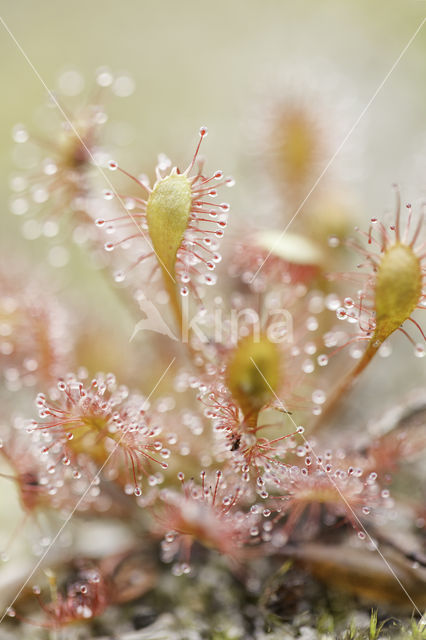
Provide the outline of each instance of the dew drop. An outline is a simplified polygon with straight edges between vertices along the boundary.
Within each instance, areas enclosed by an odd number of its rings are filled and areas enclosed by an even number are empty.
[[[29,206],[27,199],[22,197],[20,197],[12,200],[10,204],[10,210],[13,214],[18,216],[23,215],[28,212]]]
[[[84,79],[80,73],[76,70],[70,69],[61,74],[58,81],[58,85],[60,90],[64,95],[71,96],[77,96],[83,90],[84,86]]]
[[[419,358],[423,358],[426,354],[426,350],[424,346],[420,343],[415,345],[414,352],[415,356]]]
[[[320,405],[325,403],[326,399],[326,395],[324,391],[319,389],[316,390],[312,392],[312,401],[316,404]]]
[[[392,347],[390,343],[384,342],[380,347],[378,351],[378,355],[382,358],[386,358],[389,357],[392,353]]]
[[[310,331],[316,331],[318,328],[319,324],[317,318],[313,317],[309,317],[306,323],[307,330]]]
[[[118,283],[123,282],[125,279],[125,273],[122,271],[116,271],[114,275],[114,281]]]
[[[363,353],[363,350],[359,345],[355,344],[350,346],[349,353],[350,357],[356,360],[358,360],[362,357]]]
[[[337,310],[340,305],[340,301],[338,297],[334,294],[329,294],[325,299],[325,304],[326,308],[332,311],[333,311]]]
[[[97,73],[97,75],[96,80],[99,85],[103,87],[107,87],[111,85],[113,81],[113,77],[111,73],[108,69],[104,68],[101,68]]]
[[[135,83],[132,77],[127,75],[121,75],[116,78],[113,85],[113,93],[119,97],[126,97],[131,96],[135,89]]]
[[[304,361],[302,365],[302,369],[304,373],[308,374],[313,372],[315,368],[313,361],[310,359],[308,359]]]
[[[13,140],[17,143],[21,144],[27,142],[29,138],[29,135],[26,129],[22,124],[18,124],[13,127],[12,134]]]
[[[204,283],[207,285],[211,286],[215,284],[217,279],[215,275],[205,275],[204,279]]]

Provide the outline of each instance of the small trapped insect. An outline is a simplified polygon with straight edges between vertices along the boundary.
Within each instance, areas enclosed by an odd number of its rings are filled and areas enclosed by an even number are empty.
[[[236,451],[239,449],[241,442],[241,436],[237,434],[235,434],[232,436],[231,445],[231,451]]]

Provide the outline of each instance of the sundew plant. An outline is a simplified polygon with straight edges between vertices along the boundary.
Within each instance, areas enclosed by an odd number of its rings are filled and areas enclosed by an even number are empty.
[[[37,268],[16,254],[2,255],[0,263],[1,495],[18,494],[20,514],[1,539],[0,589],[2,606],[0,638],[122,639],[165,638],[335,638],[424,637],[424,611],[426,607],[425,501],[426,397],[423,383],[376,406],[384,381],[370,376],[377,360],[386,359],[389,377],[395,368],[412,366],[426,355],[422,313],[426,308],[426,250],[423,202],[419,193],[402,193],[399,185],[389,185],[381,210],[354,214],[323,194],[297,208],[326,160],[334,125],[332,114],[301,86],[272,93],[252,111],[246,138],[263,202],[252,204],[266,212],[268,199],[282,216],[236,216],[231,205],[234,191],[250,189],[250,175],[235,182],[229,171],[226,139],[221,131],[195,122],[190,141],[181,136],[182,153],[162,148],[156,164],[142,166],[138,158],[111,143],[109,109],[113,102],[132,93],[133,79],[104,67],[96,71],[89,91],[79,93],[80,75],[70,70],[60,77],[60,90],[49,93],[47,128],[17,123],[12,133],[21,167],[12,169],[10,210],[21,219],[24,237],[42,243],[48,260]],[[78,255],[80,274],[92,272],[122,315],[111,323],[90,286],[64,285],[55,273],[70,252]],[[370,394],[362,415],[353,411],[364,376],[369,376]],[[209,162],[209,140],[220,138],[221,168]],[[140,129],[156,128],[141,116]]]

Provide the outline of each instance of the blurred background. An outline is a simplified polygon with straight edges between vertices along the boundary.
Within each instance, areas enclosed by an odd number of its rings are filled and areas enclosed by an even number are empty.
[[[89,89],[98,66],[107,65],[113,72],[128,71],[135,81],[135,91],[129,100],[112,100],[107,106],[111,119],[126,122],[131,151],[140,167],[151,166],[161,150],[186,163],[196,142],[199,125],[206,124],[211,132],[204,150],[213,169],[217,165],[241,178],[233,194],[233,208],[250,217],[259,205],[244,174],[251,109],[262,93],[287,84],[297,73],[324,90],[324,101],[329,97],[331,113],[337,100],[343,107],[342,122],[333,123],[344,136],[372,96],[420,24],[426,12],[425,2],[414,0],[378,2],[359,0],[342,3],[336,0],[292,2],[285,0],[217,0],[213,3],[201,1],[147,0],[118,3],[111,0],[41,2],[2,0],[2,18],[46,84],[54,89],[59,73],[73,67],[82,73]],[[398,181],[406,198],[417,198],[421,185],[420,157],[426,148],[424,72],[425,68],[426,30],[422,28],[349,138],[348,147],[357,151],[351,160],[345,147],[335,160],[332,169],[337,171],[345,161],[357,181],[354,190],[361,215],[381,214],[391,198],[390,184]],[[0,41],[2,91],[1,112],[0,192],[3,204],[1,243],[19,242],[20,220],[7,215],[8,179],[13,169],[11,130],[16,121],[34,125],[37,110],[46,98],[45,89],[3,26]]]
[[[90,291],[92,322],[100,323],[95,331],[114,331],[117,344],[104,362],[113,368],[121,345],[131,353],[128,340],[134,325],[99,272],[90,268],[90,258],[76,246],[66,247],[66,253],[52,253],[48,237],[32,241],[21,234],[25,216],[12,215],[10,181],[16,171],[17,157],[11,131],[17,123],[25,123],[31,131],[37,131],[45,117],[46,88],[57,89],[61,74],[76,70],[82,75],[81,92],[87,96],[94,84],[96,70],[103,65],[127,79],[120,92],[124,97],[112,95],[105,103],[110,122],[107,143],[111,156],[134,173],[145,172],[152,176],[158,153],[166,152],[178,166],[185,167],[192,157],[201,124],[209,127],[209,135],[203,146],[209,172],[219,168],[236,177],[236,185],[228,195],[233,209],[227,242],[229,252],[238,229],[271,225],[281,230],[296,211],[351,129],[350,135],[295,222],[295,228],[308,231],[325,184],[347,219],[366,228],[370,219],[394,208],[393,182],[399,184],[403,200],[418,203],[425,194],[426,152],[425,84],[426,24],[412,39],[426,14],[425,0],[389,0],[385,2],[326,0],[214,0],[161,0],[82,0],[50,2],[46,0],[2,0],[0,34],[1,83],[0,126],[0,262],[7,266],[9,260],[24,258],[35,268],[50,273],[55,265],[55,287],[71,299],[79,314]],[[272,168],[259,159],[267,146],[265,138],[272,106],[289,97],[310,108],[321,132],[321,154],[312,174],[293,200],[280,197],[268,182]],[[375,401],[374,414],[391,405],[389,397],[401,399],[405,390],[426,385],[425,360],[415,359],[402,336],[396,337],[391,369],[388,360],[375,363],[353,396],[349,420],[360,414],[372,418],[368,402],[358,403],[361,396]],[[381,395],[371,383],[380,374]],[[107,187],[99,176],[99,189]],[[49,118],[58,117],[51,109]]]

